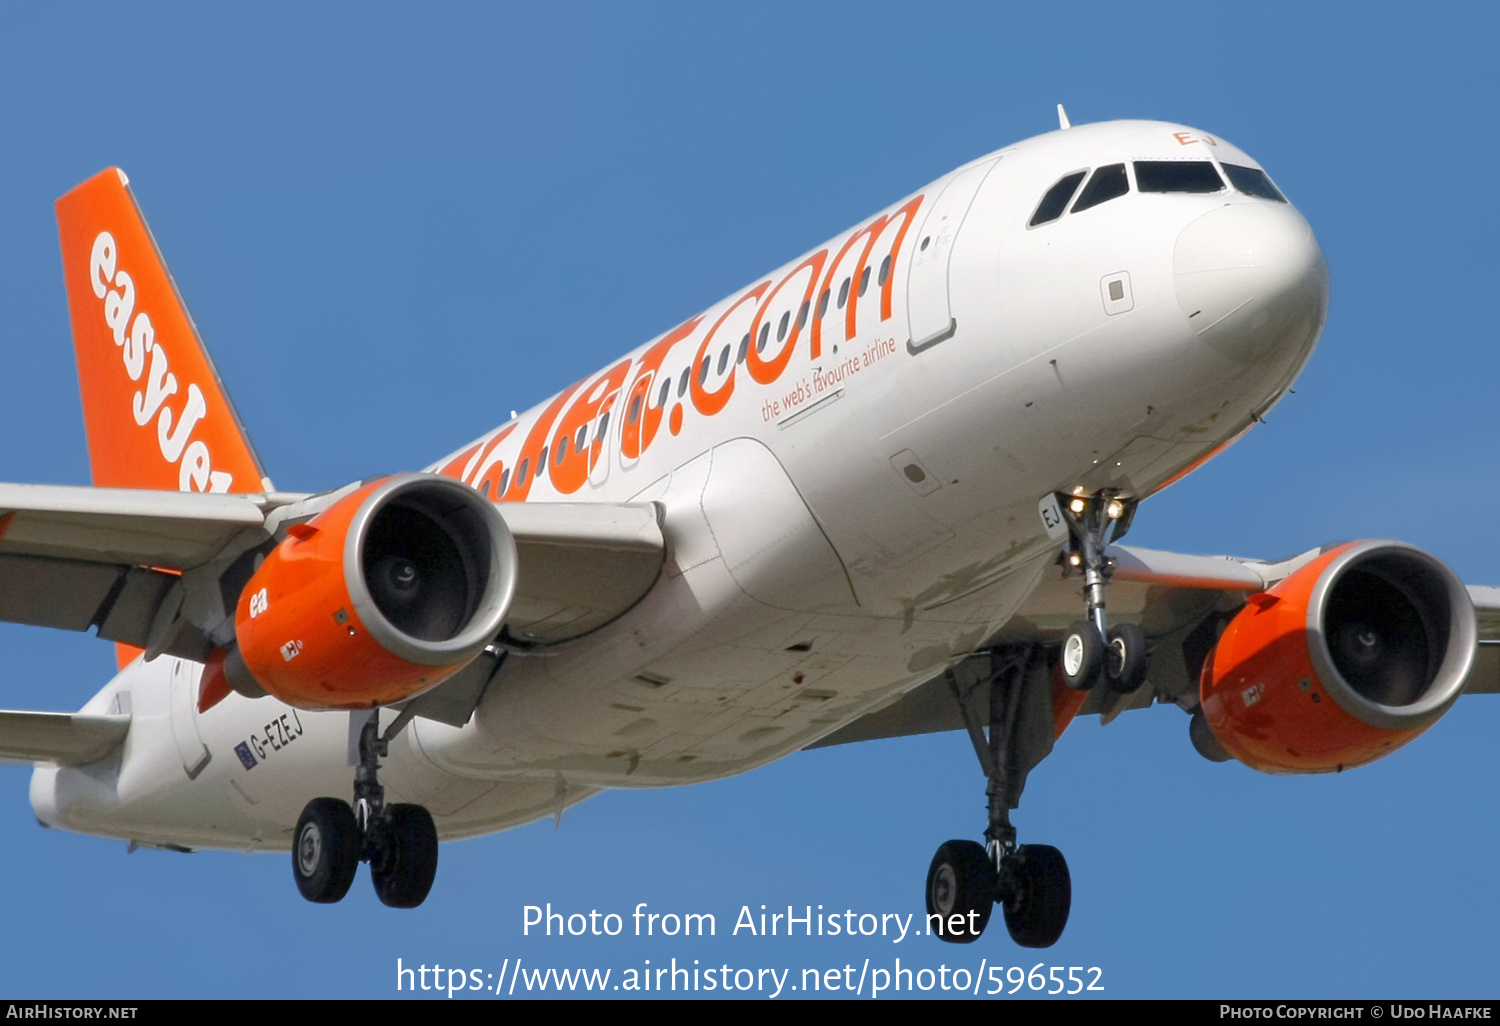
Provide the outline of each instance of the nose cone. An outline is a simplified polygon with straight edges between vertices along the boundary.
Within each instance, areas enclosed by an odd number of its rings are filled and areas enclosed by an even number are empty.
[[[1258,364],[1305,359],[1313,348],[1327,313],[1328,274],[1323,255],[1307,223],[1289,205],[1258,201],[1221,206],[1192,221],[1179,235],[1174,250],[1175,295],[1190,326],[1204,342],[1242,364]]]

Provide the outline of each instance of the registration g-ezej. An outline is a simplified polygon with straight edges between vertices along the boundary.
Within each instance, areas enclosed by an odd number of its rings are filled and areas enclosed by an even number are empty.
[[[1329,772],[1371,762],[1417,736],[1468,690],[1496,690],[1496,667],[1476,657],[1499,602],[1420,550],[1388,540],[1337,545],[1276,563],[1149,551],[1118,545],[1145,499],[1231,445],[1286,393],[1312,352],[1326,315],[1328,271],[1310,228],[1253,158],[1222,139],[1182,125],[1138,121],[1067,127],[962,166],[428,467],[308,495],[277,492],[257,459],[119,170],[109,168],[59,199],[57,209],[94,488],[0,485],[0,617],[97,634],[119,646],[120,672],[77,714],[0,712],[0,756],[36,763],[30,799],[43,824],[165,848],[289,850],[299,891],[316,903],[342,900],[362,861],[386,905],[418,906],[433,884],[440,840],[489,833],[548,816],[607,788],[681,785],[734,775],[810,746],[966,727],[988,787],[988,822],[937,849],[925,886],[946,940],[974,940],[998,904],[1017,943],[1045,947],[1061,936],[1072,900],[1068,867],[1055,847],[1020,841],[1011,820],[1027,777],[1075,716],[1175,703],[1199,752],[1274,773]]]

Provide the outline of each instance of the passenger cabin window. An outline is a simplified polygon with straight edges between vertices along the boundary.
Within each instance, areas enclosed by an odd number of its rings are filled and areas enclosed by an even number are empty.
[[[1247,195],[1287,203],[1286,198],[1271,181],[1264,171],[1258,169],[1228,164],[1222,164],[1223,169],[1235,189]]]
[[[1078,171],[1065,176],[1053,185],[1045,194],[1027,227],[1035,227],[1056,220],[1062,216],[1079,185],[1088,172]]]
[[[1128,193],[1129,185],[1124,163],[1103,166],[1096,170],[1080,195],[1071,212],[1075,214]]]
[[[1203,160],[1188,161],[1134,161],[1137,188],[1142,192],[1161,193],[1212,193],[1224,190],[1224,183],[1211,161]]]

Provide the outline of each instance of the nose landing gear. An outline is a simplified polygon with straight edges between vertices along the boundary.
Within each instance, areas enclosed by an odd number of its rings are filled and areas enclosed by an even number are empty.
[[[378,713],[372,713],[360,729],[353,807],[338,798],[316,797],[306,805],[296,827],[292,861],[295,881],[304,898],[315,903],[336,903],[344,897],[351,885],[360,861],[369,862],[376,894],[387,907],[415,908],[425,900],[435,879],[439,839],[431,816],[424,807],[412,804],[385,805],[383,788],[378,781],[379,758],[388,755],[389,741],[407,722],[400,717],[385,737],[378,732]]]
[[[1122,693],[1133,692],[1144,682],[1147,670],[1147,646],[1145,636],[1135,624],[1107,625],[1105,592],[1116,563],[1105,553],[1107,545],[1121,538],[1129,529],[1139,500],[1122,498],[1114,489],[1105,489],[1091,496],[1056,493],[1055,498],[1069,535],[1069,545],[1062,555],[1065,572],[1080,568],[1084,578],[1085,618],[1071,625],[1062,645],[1061,664],[1065,681],[1076,690],[1091,689],[1101,676],[1112,689]]]
[[[961,667],[946,675],[987,780],[988,818],[984,846],[969,840],[949,840],[935,853],[927,878],[926,899],[929,932],[951,943],[971,943],[980,937],[997,903],[1002,907],[1007,929],[1016,943],[1025,947],[1049,947],[1057,941],[1065,928],[1071,905],[1071,883],[1065,859],[1055,847],[1035,844],[1019,845],[1009,813],[1017,807],[1029,770],[1051,751],[1053,736],[1050,673],[1037,645],[1003,646],[988,651],[988,672],[966,685]],[[988,684],[988,715],[981,715],[979,696]]]

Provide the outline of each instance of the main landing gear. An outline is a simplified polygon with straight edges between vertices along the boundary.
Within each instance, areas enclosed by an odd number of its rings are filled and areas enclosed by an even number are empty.
[[[1102,677],[1109,687],[1120,693],[1134,692],[1145,680],[1148,659],[1146,637],[1137,625],[1125,623],[1109,627],[1106,620],[1105,591],[1116,562],[1105,554],[1107,545],[1126,534],[1135,514],[1137,500],[1121,498],[1113,489],[1105,489],[1091,496],[1057,493],[1056,499],[1069,533],[1069,544],[1062,555],[1065,572],[1081,569],[1084,579],[1085,617],[1071,625],[1062,644],[1060,659],[1064,679],[1074,690],[1089,690]]]
[[[1045,657],[1038,645],[1004,646],[979,655],[990,663],[976,678],[961,665],[947,676],[987,780],[988,818],[984,844],[966,840],[948,840],[934,855],[927,878],[926,897],[929,931],[951,943],[971,943],[983,933],[995,905],[1001,906],[1006,926],[1013,940],[1020,946],[1038,948],[1054,945],[1065,928],[1071,905],[1071,883],[1065,859],[1055,847],[1038,844],[1019,845],[1009,814],[1017,805],[1030,769],[1050,752],[1053,740],[1051,681]],[[981,701],[988,685],[987,703]]]
[[[295,829],[292,859],[294,878],[303,897],[315,903],[336,903],[348,892],[360,862],[369,862],[376,894],[387,907],[415,908],[425,900],[436,877],[439,839],[431,816],[424,807],[412,804],[385,805],[383,788],[378,782],[379,759],[388,754],[389,741],[406,723],[400,717],[384,737],[378,731],[378,714],[372,713],[360,729],[353,807],[338,798],[316,797],[306,805]]]

